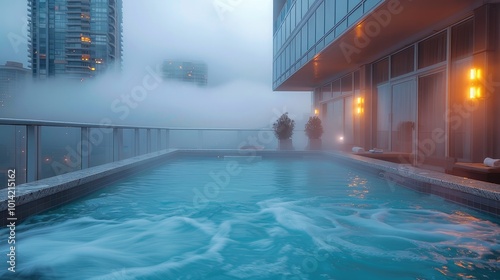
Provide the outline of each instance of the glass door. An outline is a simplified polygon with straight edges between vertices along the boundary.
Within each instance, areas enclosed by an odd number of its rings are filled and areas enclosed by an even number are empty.
[[[392,84],[392,112],[391,135],[391,151],[405,153],[412,153],[414,146],[414,137],[416,114],[416,83],[415,79],[412,79]]]
[[[446,76],[444,71],[439,72],[419,77],[418,88],[418,145],[416,163],[417,165],[424,164],[432,164],[445,158],[446,126],[445,118],[446,106],[446,91],[445,78]]]

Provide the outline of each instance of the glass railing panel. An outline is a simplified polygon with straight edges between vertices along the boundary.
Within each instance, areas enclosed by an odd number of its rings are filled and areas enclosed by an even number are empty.
[[[136,145],[135,136],[135,129],[122,129],[122,138],[120,152],[120,159],[124,159],[129,158],[135,156],[135,149]]]
[[[161,129],[160,132],[161,137],[160,140],[160,145],[161,149],[168,149],[169,147],[169,130],[163,129]]]
[[[138,130],[139,134],[139,148],[137,156],[138,155],[142,155],[147,153],[148,144],[147,133],[147,129],[140,129]]]
[[[81,128],[43,126],[40,129],[40,134],[39,139],[40,143],[39,148],[40,149],[39,170],[38,179],[46,178],[82,169],[81,168],[82,161],[81,136]]]
[[[151,139],[150,143],[151,147],[151,152],[154,152],[159,150],[158,141],[158,136],[159,134],[157,129],[151,129]]]
[[[202,143],[201,147],[204,149],[234,149],[238,148],[239,141],[238,138],[238,131],[232,130],[203,130],[202,133]]]
[[[109,128],[89,128],[89,138],[87,140],[91,148],[89,158],[89,167],[95,166],[108,163],[113,162],[113,129]]]
[[[16,184],[26,183],[26,173],[27,169],[26,162],[27,157],[26,156],[26,140],[27,142],[26,133],[26,126],[15,126],[15,158],[16,180]]]
[[[202,143],[202,139],[199,135],[199,130],[181,130],[171,129],[169,138],[170,142],[170,148],[181,149],[197,149],[201,148]]]
[[[16,164],[16,139],[15,135],[16,127],[11,125],[0,125],[0,178],[0,188],[7,188],[8,170],[15,168]]]

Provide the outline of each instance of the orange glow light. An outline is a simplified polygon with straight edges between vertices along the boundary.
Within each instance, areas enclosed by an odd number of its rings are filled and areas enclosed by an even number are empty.
[[[358,114],[362,114],[364,111],[363,102],[364,104],[364,99],[362,97],[358,97],[356,102],[357,103],[356,108],[356,113]]]
[[[481,97],[481,88],[479,84],[479,82],[481,78],[481,70],[476,68],[471,68],[469,74],[470,84],[468,94],[469,99],[477,99]]]
[[[480,79],[481,75],[481,73],[480,69],[479,69],[474,68],[470,69],[470,80],[473,81]]]

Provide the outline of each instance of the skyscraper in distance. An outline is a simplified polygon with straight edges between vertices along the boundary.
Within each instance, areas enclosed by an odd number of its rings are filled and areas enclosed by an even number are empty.
[[[167,60],[163,62],[162,69],[162,76],[164,80],[169,81],[176,81],[187,82],[198,86],[203,87],[207,86],[208,74],[208,68],[205,62],[197,61],[198,62],[191,61]]]
[[[31,66],[33,77],[37,79],[44,79],[50,77],[61,77],[72,78],[81,80],[93,77],[111,69],[120,69],[122,54],[122,0],[28,0],[29,36],[29,62]]]

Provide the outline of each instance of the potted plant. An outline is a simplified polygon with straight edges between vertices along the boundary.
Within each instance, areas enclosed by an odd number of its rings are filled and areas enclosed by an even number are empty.
[[[278,149],[283,150],[292,150],[293,146],[291,136],[292,138],[293,131],[295,124],[294,120],[292,120],[288,117],[288,113],[283,113],[277,120],[273,125],[275,135],[279,141]]]
[[[321,120],[318,116],[311,116],[305,126],[305,132],[309,139],[308,149],[313,150],[317,150],[321,149],[322,144],[321,139],[320,139],[323,133],[323,129],[322,125]]]

